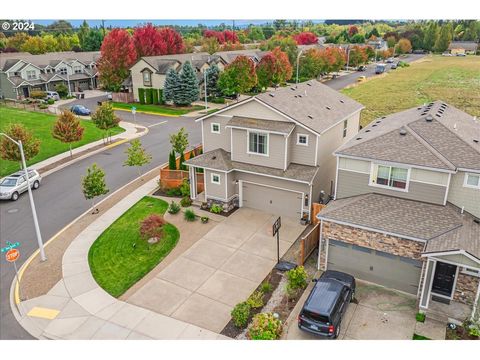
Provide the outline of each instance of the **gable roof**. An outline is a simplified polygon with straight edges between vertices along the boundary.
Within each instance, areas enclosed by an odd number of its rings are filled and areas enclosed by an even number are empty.
[[[169,68],[173,67],[175,64],[182,65],[185,61],[190,61],[194,67],[200,67],[204,64],[215,60],[215,55],[211,55],[206,52],[201,52],[197,53],[193,53],[177,54],[154,56],[145,56],[140,59],[143,60],[155,69],[157,73],[162,74],[166,74]]]
[[[92,63],[97,61],[100,56],[100,51],[84,52],[79,52],[67,51],[65,52],[54,52],[36,55],[24,52],[20,53],[2,53],[0,57],[0,69],[6,72],[7,65],[17,62],[21,60],[25,62],[30,63],[38,67],[44,68],[48,65],[55,66],[61,61],[72,61],[77,60],[83,63]]]
[[[264,51],[257,49],[245,49],[243,50],[221,51],[215,53],[214,55],[218,56],[227,64],[229,64],[235,60],[239,56],[245,56],[251,58],[255,63],[259,63],[263,56],[270,51]]]
[[[448,48],[449,50],[456,49],[463,49],[469,51],[476,51],[478,48],[478,43],[473,41],[451,41]]]
[[[452,171],[459,169],[480,170],[480,123],[468,114],[440,101],[436,101],[424,106],[410,109],[377,119],[364,128],[351,140],[339,148],[335,153],[339,155],[343,155],[422,166]]]

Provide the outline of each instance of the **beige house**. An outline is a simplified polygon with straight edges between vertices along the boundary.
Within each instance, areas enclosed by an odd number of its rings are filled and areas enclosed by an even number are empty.
[[[420,310],[440,320],[465,320],[475,312],[479,303],[480,254],[480,124],[474,117],[440,101],[377,119],[363,129],[352,139],[334,152],[337,157],[335,200],[317,215],[320,220],[320,239],[319,268],[345,271],[361,279],[399,290],[417,296]]]
[[[187,161],[190,171],[191,197],[197,201],[222,204],[226,211],[236,207],[250,207],[274,214],[300,219],[310,219],[312,202],[326,201],[333,192],[336,166],[333,151],[358,133],[360,113],[364,106],[316,81],[310,81],[291,87],[286,87],[252,97],[196,120],[201,123],[204,154]],[[196,194],[197,168],[204,169],[205,192]]]
[[[460,54],[466,54],[475,55],[478,49],[478,43],[473,41],[451,41],[449,45],[448,49],[450,53],[455,55]]]

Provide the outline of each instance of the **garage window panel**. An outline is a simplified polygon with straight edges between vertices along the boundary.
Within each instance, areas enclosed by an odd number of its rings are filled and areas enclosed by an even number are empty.
[[[360,251],[366,253],[371,253],[372,251],[373,250],[365,247],[364,247],[356,245],[352,245],[352,249],[358,251]]]

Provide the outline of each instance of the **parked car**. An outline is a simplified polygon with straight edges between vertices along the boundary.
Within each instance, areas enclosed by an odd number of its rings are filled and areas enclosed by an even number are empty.
[[[397,69],[397,64],[395,63],[393,63],[390,68],[393,69]]]
[[[365,65],[360,65],[359,67],[358,65],[357,71],[365,71],[367,70],[367,66]]]
[[[54,91],[46,91],[46,98],[47,100],[52,99],[56,101],[60,100],[60,97],[58,93]]]
[[[459,57],[466,57],[466,54],[464,53],[457,53],[456,56]]]
[[[384,64],[377,64],[377,65],[375,69],[375,74],[381,74],[385,72],[386,70],[386,65]]]
[[[299,329],[314,334],[331,338],[337,338],[340,333],[341,323],[349,304],[355,297],[356,282],[353,276],[342,272],[327,270],[318,280],[314,280],[316,283],[304,304],[298,316],[298,325]]]
[[[366,81],[366,76],[360,76],[357,78],[357,82],[361,82]]]
[[[394,61],[394,59],[392,58],[388,58],[386,61],[386,63],[393,63]]]
[[[28,190],[28,186],[25,174],[26,173],[22,170],[13,174],[2,179],[0,183],[0,200],[11,200],[15,201],[18,200],[20,194]],[[37,170],[32,169],[28,169],[28,174],[30,183],[32,189],[38,189],[40,185],[42,179],[40,175]]]
[[[112,100],[112,93],[110,92],[106,92],[107,100]]]
[[[83,116],[87,116],[91,114],[91,112],[89,109],[82,105],[75,105],[70,108],[70,109],[74,114]]]

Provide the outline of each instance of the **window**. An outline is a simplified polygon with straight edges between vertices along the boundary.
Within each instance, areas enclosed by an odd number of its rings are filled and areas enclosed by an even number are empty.
[[[464,267],[463,266],[462,273],[478,277],[480,277],[480,270],[478,270],[466,267]]]
[[[151,86],[151,73],[148,71],[144,71],[143,74],[143,82],[144,86]]]
[[[212,123],[211,126],[211,132],[213,133],[220,134],[220,124],[218,123]]]
[[[464,187],[466,187],[480,189],[480,174],[475,174],[467,173],[465,174]]]
[[[219,184],[221,183],[220,179],[220,175],[215,173],[212,173],[211,176],[211,183],[215,184]]]
[[[405,168],[394,167],[390,166],[379,165],[375,165],[373,175],[371,181],[371,185],[375,185],[379,186],[392,188],[395,189],[406,190],[408,181],[409,174],[409,170]]]
[[[308,135],[302,134],[297,134],[297,145],[309,146],[308,145]]]
[[[35,70],[30,70],[26,72],[27,76],[27,80],[32,80],[37,78]]]
[[[348,124],[348,120],[344,120],[343,125],[343,138],[345,138],[347,134]]]
[[[77,74],[82,73],[82,67],[80,66],[74,66],[74,73]]]
[[[57,71],[57,73],[60,73],[62,75],[67,75],[67,68],[65,67],[61,68],[60,67]]]
[[[249,137],[248,152],[263,155],[267,155],[268,157],[268,134],[262,133],[253,132],[249,132]]]

